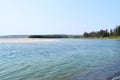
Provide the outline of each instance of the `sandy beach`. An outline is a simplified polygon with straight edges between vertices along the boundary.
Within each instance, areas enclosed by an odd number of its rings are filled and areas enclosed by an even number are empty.
[[[44,38],[46,39],[41,38],[43,39],[39,38],[0,38],[0,43],[3,42],[55,42],[59,40],[54,39],[50,39]]]

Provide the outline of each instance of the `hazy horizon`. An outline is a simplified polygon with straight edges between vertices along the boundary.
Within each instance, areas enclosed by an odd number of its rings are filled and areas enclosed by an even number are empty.
[[[116,25],[120,25],[119,24],[120,15],[119,17],[120,11],[119,12],[120,4],[119,6],[120,1],[118,0],[43,0],[1,0],[0,3],[0,11],[1,9],[0,18],[0,36],[7,35],[29,35],[34,34],[32,35],[45,34],[82,34],[86,31],[87,32],[96,31],[100,29],[111,29],[115,28]]]

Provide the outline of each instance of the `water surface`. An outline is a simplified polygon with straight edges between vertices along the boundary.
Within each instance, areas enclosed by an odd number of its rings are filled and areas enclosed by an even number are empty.
[[[0,80],[96,80],[91,78],[94,78],[96,76],[99,78],[104,78],[112,76],[115,72],[116,73],[120,72],[120,41],[118,40],[106,40],[88,39],[60,39],[60,41],[56,42],[34,42],[26,43],[28,42],[22,43],[0,43]]]

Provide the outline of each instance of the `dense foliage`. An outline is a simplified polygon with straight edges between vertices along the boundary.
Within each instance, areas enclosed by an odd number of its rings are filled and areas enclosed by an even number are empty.
[[[115,36],[120,36],[120,24],[118,27],[117,25],[115,29],[111,29],[109,32],[107,29],[105,30],[94,31],[90,32],[91,33],[86,32],[82,35],[85,37],[94,37],[101,38]]]
[[[30,35],[29,38],[68,38],[70,36],[66,35]]]

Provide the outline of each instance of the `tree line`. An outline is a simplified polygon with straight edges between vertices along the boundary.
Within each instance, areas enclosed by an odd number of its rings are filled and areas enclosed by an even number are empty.
[[[120,25],[118,26],[117,26],[113,29],[107,30],[109,29],[104,30],[102,29],[98,31],[94,31],[87,33],[89,32],[84,32],[83,37],[95,37],[100,38],[109,37],[116,36],[120,36]]]
[[[29,38],[68,38],[70,36],[66,35],[30,35]]]

